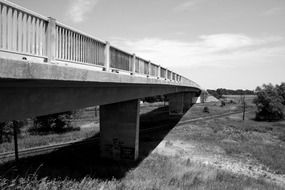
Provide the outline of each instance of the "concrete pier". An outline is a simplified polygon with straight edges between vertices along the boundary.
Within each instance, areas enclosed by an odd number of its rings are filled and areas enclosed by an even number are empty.
[[[138,158],[139,142],[139,111],[140,107],[139,102],[137,99],[128,101],[111,104],[104,105],[100,106],[100,139],[101,157],[108,158],[116,160],[135,160]]]
[[[184,113],[188,111],[196,101],[194,102],[193,102],[195,95],[195,94],[190,92],[186,92],[184,93],[184,97],[183,101],[184,99],[184,104],[183,111]]]
[[[177,93],[175,94],[171,94],[167,95],[168,99],[169,99],[169,115],[183,115],[184,103],[184,93]]]

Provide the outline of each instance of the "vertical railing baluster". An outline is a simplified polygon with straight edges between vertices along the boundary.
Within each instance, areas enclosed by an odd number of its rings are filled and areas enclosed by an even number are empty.
[[[42,32],[43,38],[42,37],[43,44],[43,55],[46,56],[47,56],[47,36],[46,38],[47,34],[48,21],[46,22],[44,22],[43,27],[43,34]]]
[[[91,63],[94,64],[95,64],[94,57],[94,52],[95,48],[94,47],[94,43],[93,39],[90,39],[91,47]]]
[[[3,10],[4,21],[3,28],[3,34],[4,32],[3,41],[3,45],[6,50],[8,47],[8,40],[9,42],[8,37],[8,9],[6,5]]]
[[[91,48],[92,62],[94,64],[96,64],[95,59],[93,58],[95,58],[94,54],[95,56],[95,46],[94,41],[95,40],[91,39]]]
[[[86,63],[88,58],[87,53],[88,55],[88,38],[84,37],[84,62]]]
[[[90,63],[91,62],[90,59],[91,61],[90,56],[91,56],[90,51],[90,47],[91,49],[90,44],[90,38],[87,38],[87,63]]]
[[[79,53],[79,46],[78,35],[79,34],[75,33],[76,43],[76,47],[75,45],[76,50],[76,54],[75,59],[77,61],[79,61],[79,55],[78,57]]]
[[[38,28],[38,44],[39,50],[38,52],[41,57],[42,55],[42,21],[43,20],[39,19]],[[56,44],[56,52],[55,56],[57,57],[57,41]],[[56,33],[56,40],[57,38],[57,31]]]
[[[60,42],[60,37],[59,28],[60,27],[56,26],[56,53],[55,58],[59,58],[60,52],[59,54]]]
[[[80,63],[80,36],[79,33],[77,37],[78,45],[78,52],[77,56],[79,57],[77,59]]]
[[[72,34],[70,30],[69,31],[69,44],[68,48],[69,46],[69,52],[68,50],[69,54],[69,60],[72,60]]]
[[[11,38],[12,33],[11,29],[12,21],[11,23],[12,19],[12,8],[8,7],[7,7],[8,10],[6,11],[8,11],[7,16],[7,46],[8,50],[11,50],[12,40],[12,36]]]
[[[27,15],[26,21],[27,25],[26,30],[26,45],[25,43],[26,47],[26,52],[29,53],[30,53],[30,15]]]
[[[23,26],[22,31],[22,52],[26,53],[26,39],[27,41],[26,36],[26,32],[27,30],[26,25],[27,27],[26,20],[26,14],[23,13],[22,16],[22,28]]]
[[[62,59],[65,59],[66,58],[65,53],[66,55],[65,51],[67,50],[65,50],[66,48],[65,44],[66,46],[65,42],[66,43],[65,37],[66,37],[65,33],[65,29],[63,27],[62,29]]]
[[[82,36],[82,61],[84,64],[85,60],[85,38],[86,37]]]
[[[69,60],[69,30],[65,29],[66,33],[65,36],[66,34],[66,60]]]
[[[43,56],[47,55],[45,53],[45,39],[46,37],[45,32],[45,28],[46,24],[45,26],[45,21],[42,21],[41,28],[41,55]]]
[[[41,21],[38,17],[37,28],[37,55],[39,55],[40,57],[41,53],[41,32],[40,27]],[[57,34],[56,32],[55,35]]]
[[[3,21],[4,23],[3,18],[2,12],[3,10],[3,6],[5,5],[0,4],[0,48],[2,48],[3,38]]]
[[[64,59],[64,28],[60,27],[61,42],[59,43],[61,43],[60,46],[61,56],[60,54],[61,59]]]
[[[21,29],[22,29],[21,25],[21,21],[20,16],[21,12],[17,10],[16,17],[16,29],[17,27],[16,35],[16,51],[21,52],[21,48],[20,50],[21,44],[21,40],[20,42],[21,38]]]
[[[69,52],[68,50],[69,54],[69,60],[72,60],[72,33],[69,29],[69,39],[68,43],[69,41],[69,47],[68,45],[69,48]]]
[[[16,45],[17,41],[16,43],[17,37],[17,22],[16,24],[17,20],[16,22],[17,15],[17,11],[13,8],[12,9],[12,26],[11,24],[12,28],[11,27],[12,35],[12,49],[10,50],[15,51],[16,51]]]
[[[2,13],[2,22],[0,24],[2,25],[1,29],[2,27],[2,43],[1,47],[4,49],[6,49],[7,39],[7,17],[6,13],[7,11],[7,7],[4,5],[3,4],[1,15]]]
[[[83,55],[82,41],[82,37],[83,36],[79,35],[80,49],[80,62],[83,62],[82,56],[83,58],[82,53]]]
[[[75,61],[75,57],[76,55],[75,50],[76,46],[75,48],[76,44],[75,42],[76,42],[75,36],[75,32],[72,32],[72,40],[73,38],[72,43],[73,41],[72,45],[73,55],[72,54],[73,61]]]
[[[64,59],[68,59],[67,46],[67,39],[68,41],[67,36],[67,29],[64,28]]]
[[[35,51],[36,49],[35,54],[38,55],[39,55],[39,20],[40,19],[36,18],[35,25]]]

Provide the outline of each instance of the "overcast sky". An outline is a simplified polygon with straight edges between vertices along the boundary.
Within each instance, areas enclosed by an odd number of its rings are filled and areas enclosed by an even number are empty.
[[[10,0],[15,3],[46,16],[51,16],[63,23],[74,27],[101,39],[110,41],[110,43],[153,62],[167,67],[195,81],[205,88],[255,89],[255,87],[264,83],[275,83],[285,82],[285,0]]]

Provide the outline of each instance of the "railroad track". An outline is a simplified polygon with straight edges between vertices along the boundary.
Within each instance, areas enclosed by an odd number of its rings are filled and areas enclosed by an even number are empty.
[[[25,157],[37,155],[45,153],[48,153],[57,150],[61,148],[67,147],[73,145],[77,146],[95,143],[97,143],[99,142],[99,138],[95,138],[86,140],[81,139],[79,140],[62,143],[57,144],[31,148],[20,150],[18,153],[20,158],[21,157]],[[15,157],[15,155],[14,151],[10,151],[12,152],[8,152],[2,153],[0,155],[0,160],[3,159],[7,159],[9,160]]]
[[[98,137],[86,140],[81,139],[79,140],[62,143],[57,144],[31,148],[27,149],[20,150],[19,153],[19,157],[23,158],[24,157],[34,156],[37,155],[47,153],[66,147],[73,145],[74,146],[80,146],[90,144],[99,143],[99,137]],[[237,111],[235,112],[231,112],[223,114],[214,115],[205,117],[203,117],[192,119],[181,121],[177,124],[175,126],[179,126],[183,125],[197,121],[204,120],[208,120],[221,117],[227,116],[229,115],[242,113],[241,111]],[[10,152],[0,153],[0,160],[12,160],[15,156],[14,150]],[[168,125],[166,124],[155,127],[145,129],[141,129],[140,132],[142,134],[151,132],[156,130],[165,128]],[[249,112],[251,111],[246,111]]]

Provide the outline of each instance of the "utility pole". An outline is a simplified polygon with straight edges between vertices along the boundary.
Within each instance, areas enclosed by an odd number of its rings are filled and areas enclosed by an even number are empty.
[[[17,121],[13,121],[13,127],[14,141],[15,158],[16,165],[18,166],[19,159],[18,152],[18,148],[17,133],[17,127],[19,126],[19,122]]]
[[[243,110],[243,122],[245,118],[245,111],[246,107],[245,109],[246,105],[245,100],[245,96],[244,94],[242,98]]]

